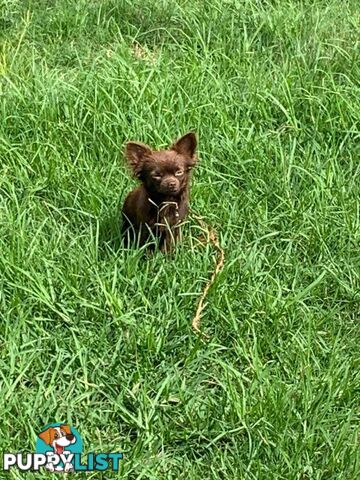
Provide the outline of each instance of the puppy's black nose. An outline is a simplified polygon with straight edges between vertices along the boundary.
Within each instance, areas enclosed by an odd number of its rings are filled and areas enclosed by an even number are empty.
[[[66,437],[67,440],[72,441],[74,439],[74,435],[72,434],[67,434]]]
[[[174,180],[172,180],[168,182],[168,187],[171,188],[175,188],[176,186],[176,181]]]

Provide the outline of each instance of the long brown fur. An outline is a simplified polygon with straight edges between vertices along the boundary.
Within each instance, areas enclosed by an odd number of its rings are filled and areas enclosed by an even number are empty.
[[[188,214],[189,205],[190,171],[197,161],[195,153],[197,144],[195,133],[187,133],[173,144],[169,149],[157,151],[142,143],[132,142],[127,143],[125,153],[129,164],[134,174],[142,184],[127,195],[122,211],[123,220],[122,231],[126,245],[136,244],[141,247],[152,239],[158,239],[161,251],[169,251],[176,242],[179,236],[179,227]]]

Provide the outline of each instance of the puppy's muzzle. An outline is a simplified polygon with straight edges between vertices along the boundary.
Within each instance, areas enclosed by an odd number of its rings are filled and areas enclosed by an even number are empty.
[[[167,193],[176,193],[179,189],[179,182],[175,179],[170,179],[165,181],[164,181],[162,185],[162,189]]]

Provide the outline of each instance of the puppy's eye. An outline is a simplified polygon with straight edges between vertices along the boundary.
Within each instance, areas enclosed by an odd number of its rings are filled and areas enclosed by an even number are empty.
[[[179,177],[177,176],[181,176],[185,173],[184,172],[182,169],[180,169],[175,173],[175,176]]]
[[[58,439],[59,438],[59,434],[56,432],[54,435],[55,439]]]
[[[154,179],[158,180],[162,178],[162,174],[159,172],[154,172],[152,175]]]
[[[66,432],[64,430],[60,430],[60,432],[62,436],[66,436]]]

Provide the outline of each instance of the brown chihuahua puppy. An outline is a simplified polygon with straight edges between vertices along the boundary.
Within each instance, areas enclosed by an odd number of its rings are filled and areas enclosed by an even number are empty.
[[[152,238],[159,240],[159,247],[161,251],[169,252],[179,235],[179,226],[183,221],[188,213],[189,203],[190,171],[197,161],[195,153],[197,144],[195,133],[187,133],[173,144],[169,149],[158,151],[152,150],[149,146],[135,142],[127,143],[125,153],[128,161],[136,177],[141,181],[141,185],[131,192],[126,197],[122,212],[123,220],[122,230],[127,245],[136,241],[142,246]]]

